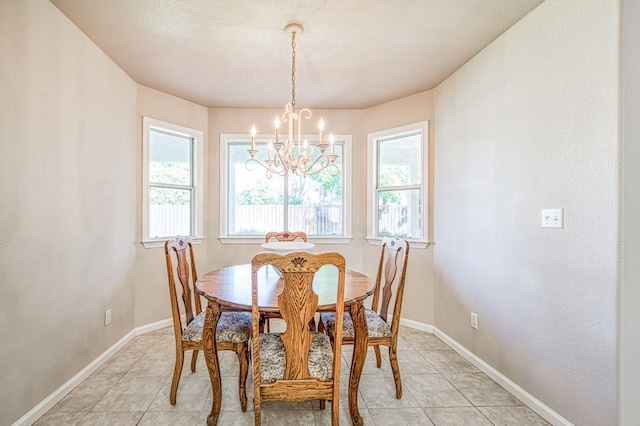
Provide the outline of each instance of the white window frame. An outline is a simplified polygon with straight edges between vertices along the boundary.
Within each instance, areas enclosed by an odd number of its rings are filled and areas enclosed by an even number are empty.
[[[149,234],[150,230],[149,181],[149,134],[152,129],[173,133],[192,139],[192,190],[193,196],[191,208],[191,239],[194,244],[198,244],[203,240],[204,220],[204,193],[203,189],[204,179],[204,132],[167,122],[143,116],[143,144],[142,211],[142,243],[145,248],[160,247],[172,237],[152,238]]]
[[[220,233],[219,240],[224,244],[264,242],[264,236],[241,236],[228,234],[228,211],[227,207],[228,193],[228,146],[233,143],[243,143],[250,144],[250,136],[246,134],[220,134],[220,203]],[[309,241],[316,243],[349,243],[352,239],[351,215],[352,207],[352,165],[351,161],[352,135],[334,135],[335,143],[343,146],[343,156],[342,160],[343,170],[343,236],[309,236]],[[273,136],[269,134],[256,134],[256,140],[267,140]],[[313,140],[318,135],[306,134],[301,137]],[[256,173],[260,173],[261,167],[256,166]]]
[[[420,194],[421,198],[420,217],[420,224],[421,234],[420,238],[407,239],[414,248],[427,248],[429,239],[428,230],[428,214],[429,210],[428,189],[428,171],[429,121],[425,121],[371,133],[367,135],[368,167],[367,190],[368,197],[367,220],[367,242],[372,245],[380,245],[382,238],[377,236],[377,229],[379,221],[378,214],[378,190],[377,186],[378,180],[378,141],[420,132],[422,137],[421,152],[421,175]]]

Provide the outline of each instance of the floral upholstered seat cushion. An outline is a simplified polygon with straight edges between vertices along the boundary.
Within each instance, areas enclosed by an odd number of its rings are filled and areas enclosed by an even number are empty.
[[[279,334],[271,333],[263,333],[259,335],[260,349],[260,373],[262,382],[271,382],[284,377],[286,361],[285,349]],[[314,339],[311,345],[309,353],[309,373],[311,377],[323,381],[327,381],[332,379],[333,362],[333,350],[329,339],[327,335],[320,333],[315,333]]]
[[[247,312],[222,312],[216,328],[216,342],[222,342],[239,343],[247,341],[251,334],[251,313]],[[195,317],[193,321],[183,330],[182,340],[196,342],[202,340],[202,333],[205,316],[205,310]]]
[[[368,332],[368,337],[391,337],[391,328],[376,312],[370,309],[365,309]],[[320,320],[324,325],[327,331],[330,335],[334,335],[335,331],[335,312],[320,313]],[[345,313],[343,323],[343,337],[354,338],[354,326],[350,314]]]

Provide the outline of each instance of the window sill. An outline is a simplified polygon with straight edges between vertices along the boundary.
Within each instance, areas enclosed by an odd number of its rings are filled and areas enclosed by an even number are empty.
[[[239,236],[220,236],[219,239],[222,244],[249,244],[264,243],[264,236],[249,236],[245,237]],[[319,237],[314,237],[310,236],[307,241],[316,244],[322,244],[326,243],[337,244],[347,244],[352,241],[352,237],[344,237],[346,236],[334,237],[325,236]]]
[[[142,240],[141,242],[144,248],[152,248],[163,247],[166,241],[167,241],[175,237],[171,238],[160,239],[146,240]],[[191,241],[193,245],[197,245],[201,243],[204,239],[204,237],[199,236],[201,237],[191,237]]]
[[[407,241],[409,242],[410,248],[422,249],[426,249],[431,245],[435,244],[435,242],[428,241],[414,240],[408,239]],[[369,245],[380,246],[381,244],[382,238],[375,237],[367,237],[366,239]]]

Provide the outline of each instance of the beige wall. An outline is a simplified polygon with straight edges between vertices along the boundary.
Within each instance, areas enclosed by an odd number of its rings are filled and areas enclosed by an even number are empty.
[[[433,243],[433,170],[434,124],[433,91],[427,91],[390,102],[365,110],[364,121],[364,140],[366,144],[366,134],[423,121],[429,121],[429,133],[427,150],[429,157],[429,168],[427,178],[429,199],[428,206],[428,227],[429,240]],[[434,325],[434,313],[433,296],[434,292],[433,269],[433,257],[434,245],[430,244],[425,250],[411,247],[403,303],[402,317],[426,325]],[[370,276],[375,276],[376,261],[379,255],[379,246],[373,246],[367,244],[363,246],[363,257],[369,260],[367,272]],[[362,170],[366,180],[367,168]]]
[[[0,367],[0,424],[12,424],[129,332],[134,327],[133,290],[136,189],[135,122],[135,83],[97,48],[48,1],[1,1],[0,6],[0,233]],[[109,307],[113,313],[112,325],[104,327],[104,314]]]
[[[252,256],[261,249],[259,243],[224,244],[219,240],[220,204],[220,170],[220,133],[245,133],[252,123],[256,123],[266,127],[271,118],[282,111],[278,109],[233,109],[215,108],[207,109],[183,100],[139,85],[138,92],[138,160],[141,165],[142,116],[144,115],[204,131],[207,142],[205,149],[205,241],[196,247],[199,273],[213,269],[239,263],[249,262]],[[314,116],[323,117],[331,132],[352,135],[352,171],[353,183],[352,214],[353,220],[352,241],[346,244],[317,243],[317,250],[336,250],[344,254],[351,269],[360,270],[374,277],[376,271],[379,247],[366,244],[366,184],[367,132],[433,119],[432,92],[424,92],[364,111],[360,110],[313,110]],[[138,243],[136,261],[136,327],[170,318],[170,313],[162,247],[146,249]],[[433,282],[431,278],[432,248],[424,249],[412,249],[403,316],[427,324],[433,324]],[[136,229],[138,242],[141,234],[141,206],[139,202]],[[140,170],[138,176],[138,188],[142,187]]]
[[[434,255],[436,326],[568,420],[577,425],[609,425],[615,422],[616,394],[616,279],[618,112],[618,2],[614,0],[593,0],[586,8],[581,0],[547,0],[444,82],[436,90],[435,237],[438,242]],[[541,208],[565,208],[565,228],[560,230],[540,228]],[[476,331],[469,327],[470,310],[479,314],[480,329]]]
[[[136,224],[136,233],[135,310],[135,326],[138,327],[171,318],[171,312],[165,260],[163,247],[144,248],[140,242],[142,237],[142,143],[143,129],[142,118],[145,116],[201,131],[204,133],[205,170],[205,180],[210,172],[206,162],[208,150],[207,108],[141,85],[137,85],[137,112],[136,155],[138,172],[136,181],[137,205],[135,220]],[[210,240],[206,239],[203,243],[195,246],[195,254],[199,268]],[[208,219],[208,214],[205,203],[205,224]]]
[[[622,5],[622,85],[623,91],[622,106],[621,181],[620,206],[621,212],[621,220],[619,232],[621,253],[619,303],[619,336],[618,341],[619,377],[618,425],[632,425],[640,420],[640,405],[638,401],[640,393],[640,333],[637,328],[640,323],[640,310],[637,305],[640,298],[640,201],[638,188],[640,188],[640,104],[640,28],[640,3],[635,0],[623,0]]]
[[[436,89],[362,111],[328,110],[313,113],[324,116],[332,132],[352,134],[354,162],[353,241],[348,244],[320,244],[321,249],[344,251],[351,267],[373,276],[379,248],[366,244],[366,133],[425,120],[430,121],[430,157],[435,164],[429,175],[431,240],[439,244],[412,251],[403,317],[426,324],[433,324],[576,425],[612,424],[616,409],[616,236],[621,235],[620,324],[620,425],[637,420],[637,291],[637,198],[633,189],[638,186],[637,124],[631,118],[637,109],[637,57],[633,49],[637,35],[628,24],[623,34],[626,91],[621,196],[617,198],[618,110],[617,52],[618,0],[594,0],[587,9],[579,0],[548,0]],[[135,327],[170,318],[162,248],[144,249],[140,244],[142,115],[202,130],[205,134],[205,242],[195,247],[201,271],[249,260],[259,244],[224,245],[219,242],[219,133],[245,133],[249,124],[267,121],[281,109],[208,109],[134,83],[46,0],[0,2],[0,229],[2,236],[0,274],[0,419],[12,424]],[[540,208],[565,207],[565,230],[539,228]],[[468,324],[471,309],[480,315],[480,330],[472,331]],[[113,308],[113,325],[104,328],[104,309]],[[624,229],[617,228],[618,204]]]

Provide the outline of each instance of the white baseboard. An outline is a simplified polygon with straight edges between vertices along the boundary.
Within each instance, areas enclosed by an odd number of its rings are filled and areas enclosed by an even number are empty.
[[[399,321],[401,325],[433,334],[521,401],[539,415],[555,426],[573,426],[570,422],[527,392],[435,326],[403,318]],[[82,370],[57,389],[40,403],[13,424],[13,426],[30,426],[60,401],[72,390],[88,377],[130,341],[136,336],[172,325],[172,318],[135,328],[100,355]]]
[[[172,318],[136,328],[129,332],[117,342],[96,358],[83,369],[47,397],[27,413],[15,422],[12,426],[27,426],[31,425],[60,401],[70,392],[83,381],[87,378],[136,336],[152,331],[172,325]]]
[[[407,327],[434,334],[434,326],[422,323],[416,321],[403,318],[401,318],[400,321],[400,325],[407,326]]]
[[[573,424],[512,381],[456,341],[441,330],[434,326],[406,319],[401,319],[400,324],[412,328],[431,333],[437,337],[468,361],[521,401],[528,407],[554,426],[573,426]]]
[[[153,331],[163,328],[167,327],[172,326],[173,322],[172,317],[164,320],[138,327],[133,331],[138,335],[144,334]]]

